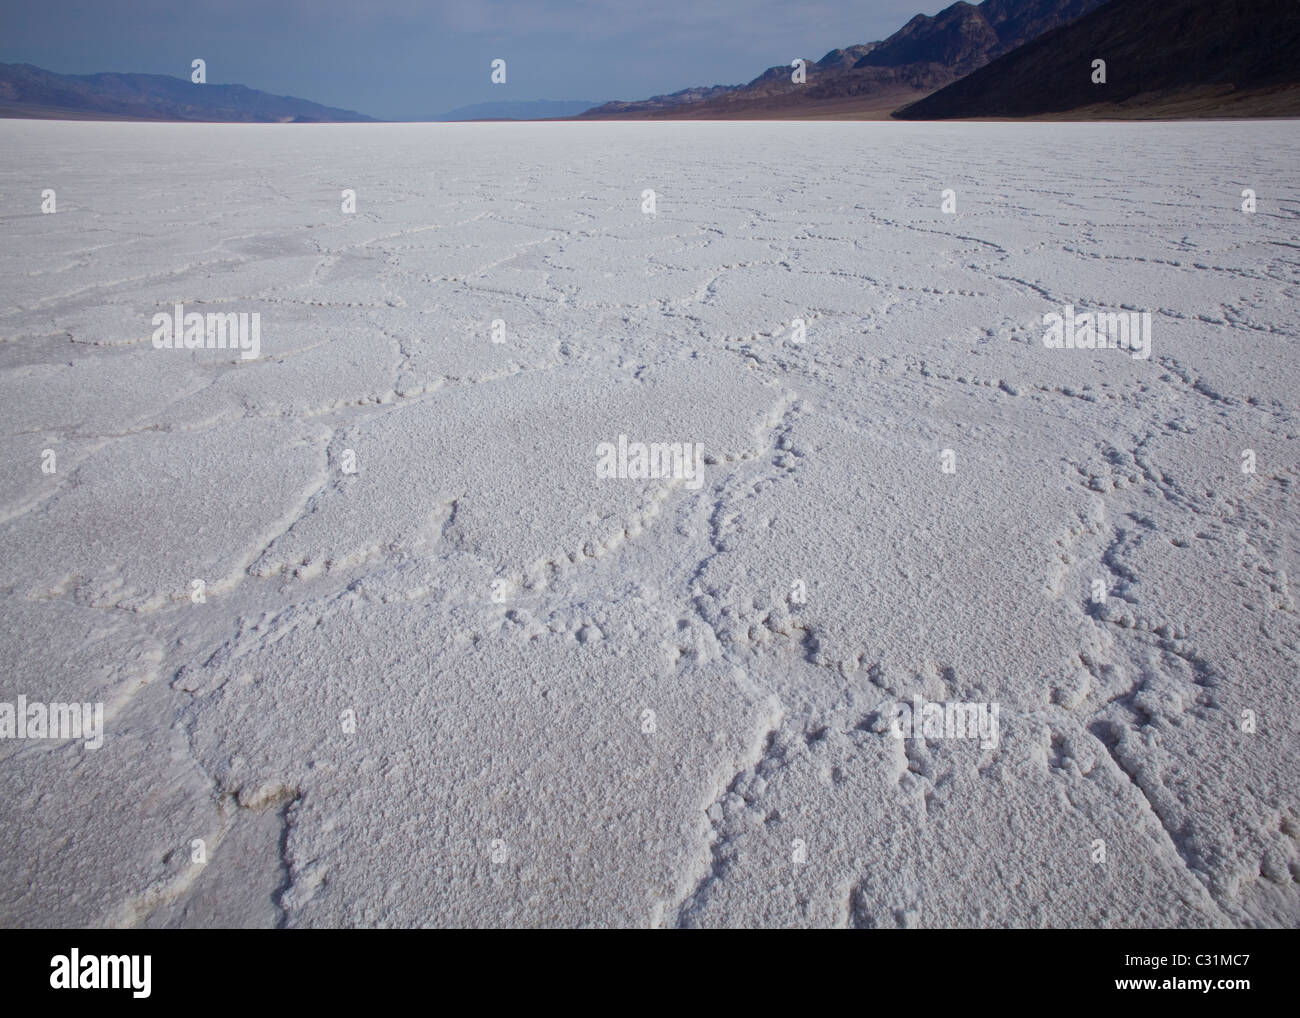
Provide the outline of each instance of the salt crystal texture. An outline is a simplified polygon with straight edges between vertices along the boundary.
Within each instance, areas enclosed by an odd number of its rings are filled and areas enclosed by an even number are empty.
[[[103,702],[105,741],[0,740],[0,918],[16,926],[1291,926],[1300,922],[1296,614],[1297,339],[1300,335],[1300,128],[1288,123],[1040,124],[707,123],[221,126],[1,121],[0,126],[0,563],[0,700]],[[150,317],[181,302],[189,311],[261,314],[261,356],[153,347]],[[1045,347],[1043,317],[1066,306],[1152,314],[1151,355]],[[597,477],[596,448],[623,435],[644,443],[701,443],[703,485],[671,477]],[[894,737],[895,703],[996,705],[998,740]],[[42,189],[57,191],[57,212],[40,214]]]

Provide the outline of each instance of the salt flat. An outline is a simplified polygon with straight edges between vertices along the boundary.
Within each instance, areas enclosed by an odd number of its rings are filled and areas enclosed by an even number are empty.
[[[0,122],[0,703],[102,703],[104,739],[0,739],[0,920],[6,925],[1294,926],[1300,919],[1300,724],[1294,709],[1300,647],[1296,609],[1297,339],[1300,335],[1300,131],[1295,123],[997,125],[705,123],[238,126]],[[1150,351],[1048,348],[1043,317],[1067,308],[1150,313]],[[156,349],[154,314],[260,314],[260,357],[223,349]],[[703,479],[597,475],[597,448],[618,441],[700,446]],[[899,705],[968,704],[996,722],[995,737],[901,736]]]

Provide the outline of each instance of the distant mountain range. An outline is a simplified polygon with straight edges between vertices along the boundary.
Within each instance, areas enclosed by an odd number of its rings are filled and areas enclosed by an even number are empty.
[[[366,122],[375,119],[350,110],[339,109],[292,97],[278,96],[236,84],[193,84],[189,80],[164,75],[103,73],[84,75],[63,75],[26,64],[0,64],[0,117],[167,120],[239,122]]]
[[[988,118],[1070,114],[1081,117],[1296,116],[1300,111],[1300,2],[1291,0],[1113,0],[1076,21],[1049,32],[893,115],[902,119]],[[1106,83],[1093,83],[1092,62],[1105,60]]]
[[[536,120],[572,117],[598,105],[591,101],[567,100],[522,100],[487,102],[460,107],[432,119],[442,121],[497,120]]]
[[[610,102],[582,114],[582,119],[673,118],[726,119],[864,116],[885,116],[901,104],[918,99],[1030,41],[1049,30],[1068,23],[1099,6],[1103,0],[985,0],[977,6],[960,1],[933,16],[918,15],[887,39],[833,50],[819,60],[808,62],[805,84],[794,84],[790,65],[776,65],[745,85],[695,88],[636,102]]]
[[[772,66],[747,84],[701,86],[637,101],[590,102],[548,100],[487,102],[458,108],[432,120],[782,119],[1115,118],[1246,116],[1300,116],[1300,0],[985,0],[977,5],[958,1],[933,16],[917,15],[887,39],[834,49],[817,61],[806,61],[806,82],[793,82],[791,65]],[[183,78],[143,74],[62,75],[25,64],[0,64],[0,117],[22,117],[264,122],[372,122],[364,114],[230,84],[194,84]],[[1093,83],[1093,60],[1106,60],[1106,83]]]

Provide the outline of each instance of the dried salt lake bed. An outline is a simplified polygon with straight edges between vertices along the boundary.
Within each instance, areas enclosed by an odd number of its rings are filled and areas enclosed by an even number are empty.
[[[9,926],[617,925],[622,926],[1293,926],[1299,921],[1296,540],[1300,130],[1295,123],[1077,125],[769,124],[164,125],[0,121],[0,656],[0,921]],[[184,315],[258,315],[255,350],[161,345],[178,304]],[[1046,345],[1052,314],[1087,342],[1089,313],[1136,325],[1127,349]],[[88,704],[79,739],[61,703]]]

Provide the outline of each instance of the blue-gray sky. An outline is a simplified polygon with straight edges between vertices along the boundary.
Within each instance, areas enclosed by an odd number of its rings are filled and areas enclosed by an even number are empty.
[[[62,73],[123,72],[163,73],[188,78],[191,59],[205,58],[209,83],[230,82],[355,110],[385,119],[422,118],[477,102],[540,99],[638,99],[695,85],[736,84],[752,79],[765,68],[800,56],[818,58],[832,48],[885,38],[917,13],[932,14],[948,4],[922,0],[417,0],[0,0],[0,62],[29,63]],[[499,57],[507,61],[507,84],[490,83],[490,61]]]

